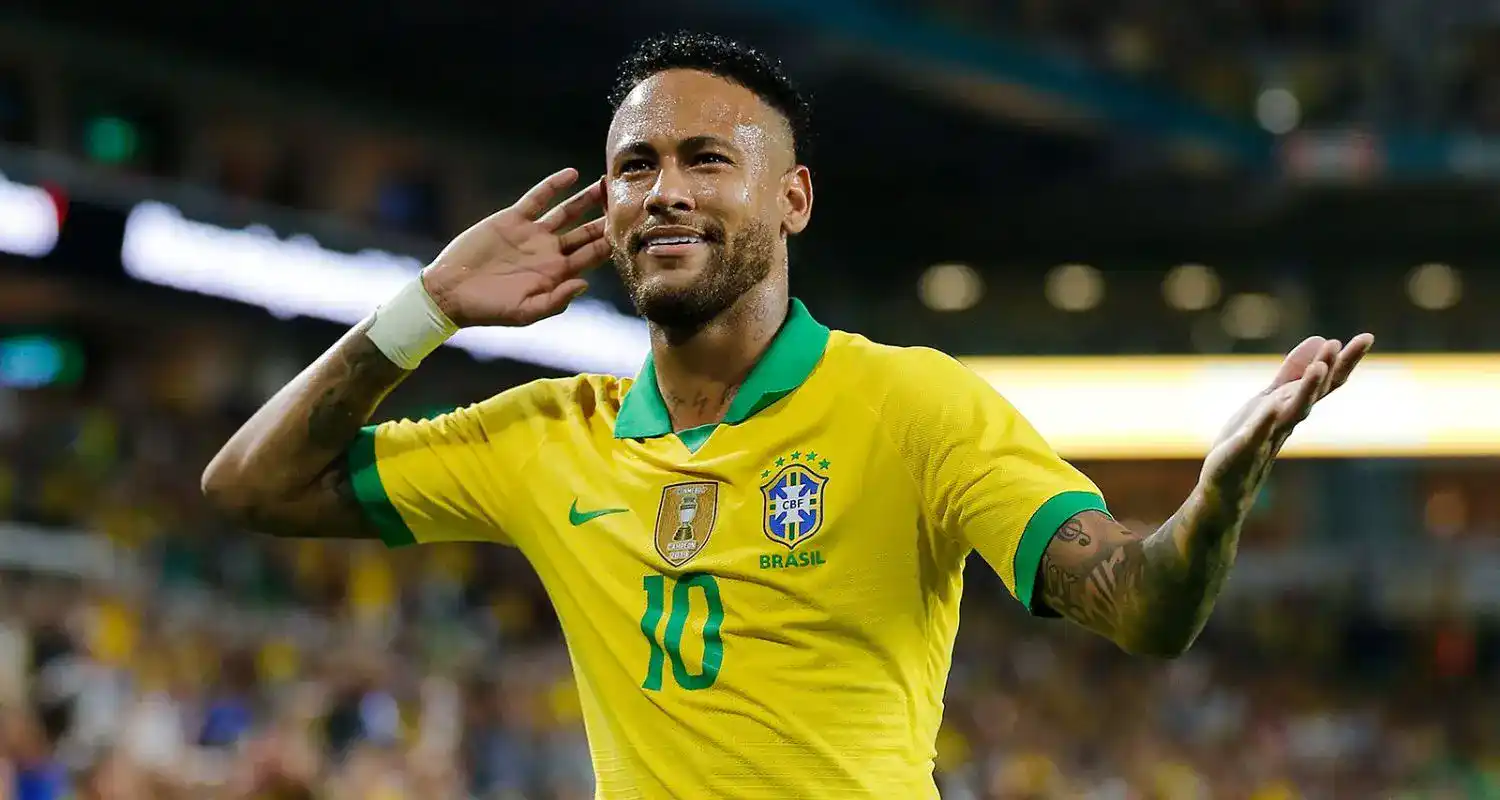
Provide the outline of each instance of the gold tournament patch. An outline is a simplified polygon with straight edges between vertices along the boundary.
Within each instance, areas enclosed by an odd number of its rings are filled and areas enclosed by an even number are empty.
[[[672,566],[681,566],[692,558],[706,546],[712,532],[716,517],[719,484],[711,480],[671,485],[664,488],[655,528],[655,543],[659,554]]]

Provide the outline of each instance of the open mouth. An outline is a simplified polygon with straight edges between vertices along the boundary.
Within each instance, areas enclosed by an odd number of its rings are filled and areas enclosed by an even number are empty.
[[[707,239],[703,233],[690,229],[672,226],[651,229],[641,237],[639,249],[650,255],[657,256],[679,256],[686,255],[707,244]]]

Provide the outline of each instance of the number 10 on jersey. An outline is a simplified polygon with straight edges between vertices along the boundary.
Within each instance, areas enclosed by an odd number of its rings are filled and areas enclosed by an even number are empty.
[[[665,575],[648,575],[642,580],[647,604],[639,626],[650,646],[650,658],[642,688],[653,691],[662,690],[664,662],[669,659],[672,666],[672,674],[677,685],[686,690],[706,689],[714,685],[722,665],[723,647],[720,631],[724,615],[718,584],[714,576],[704,573],[688,573],[681,576],[672,587],[669,610]],[[700,590],[707,605],[707,615],[702,626],[703,651],[701,671],[691,673],[682,655],[682,645],[695,590]],[[657,637],[664,613],[667,619],[664,633],[659,641]]]

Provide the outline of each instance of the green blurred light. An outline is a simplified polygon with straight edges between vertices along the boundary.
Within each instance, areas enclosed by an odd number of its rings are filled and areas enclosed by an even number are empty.
[[[32,389],[47,386],[76,384],[82,377],[85,365],[83,352],[75,342],[46,335],[34,334],[0,337],[0,386],[25,389]]]
[[[93,160],[108,163],[121,163],[134,159],[139,145],[139,134],[134,124],[122,118],[113,116],[99,116],[89,120],[84,131],[84,145],[86,153]]]

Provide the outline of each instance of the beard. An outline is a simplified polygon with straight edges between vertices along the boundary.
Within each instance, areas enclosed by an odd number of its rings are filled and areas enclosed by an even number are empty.
[[[632,236],[625,247],[615,246],[613,259],[622,281],[638,314],[662,328],[680,335],[691,335],[725,312],[747,292],[765,279],[774,264],[776,231],[758,220],[726,239],[719,227],[704,228],[709,257],[697,278],[689,286],[671,286],[662,281],[642,276],[637,261],[636,239]]]

